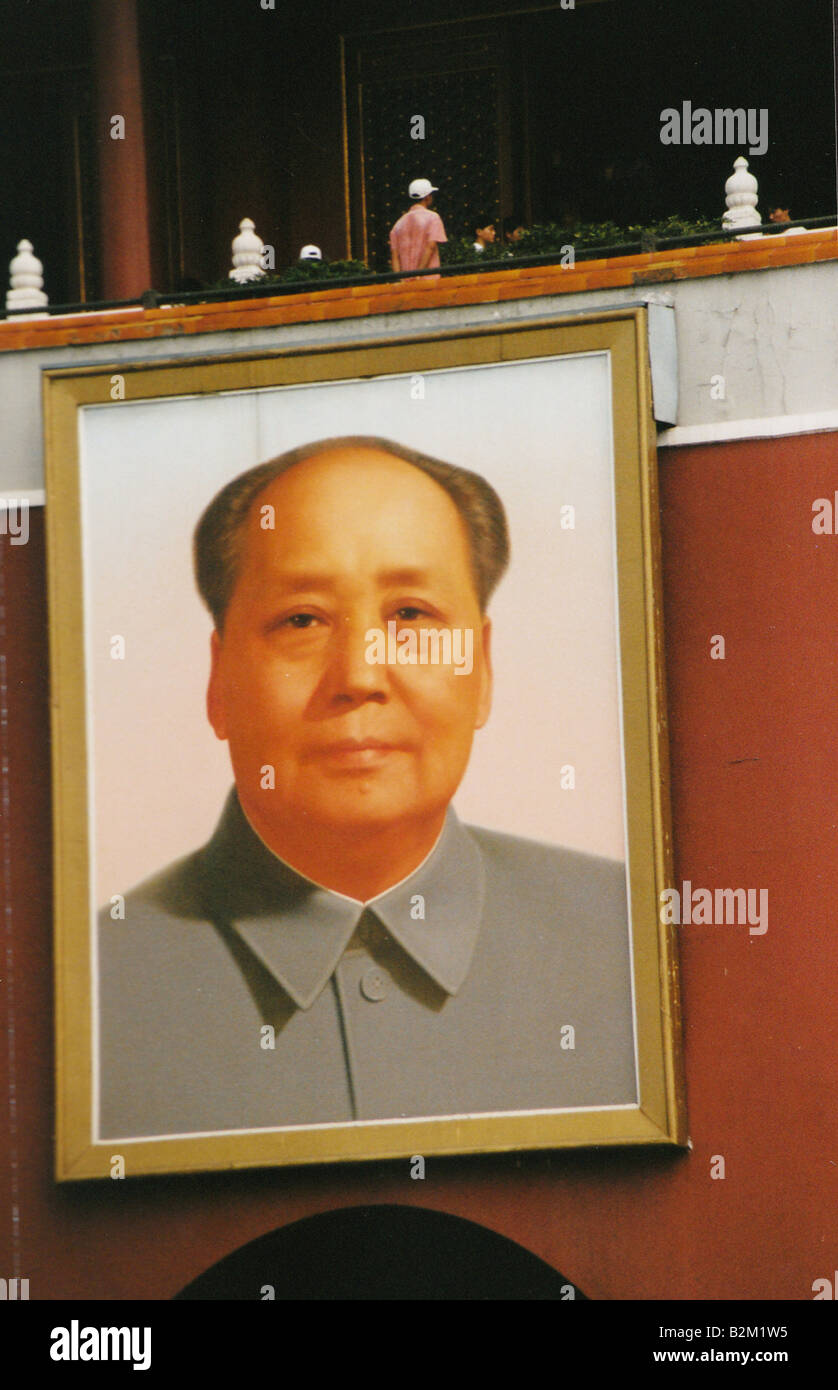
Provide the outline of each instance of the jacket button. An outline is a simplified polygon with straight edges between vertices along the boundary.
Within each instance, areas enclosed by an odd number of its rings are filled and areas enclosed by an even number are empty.
[[[360,989],[363,996],[370,1002],[376,1002],[384,999],[386,992],[386,977],[383,971],[373,966],[365,972],[360,981]]]

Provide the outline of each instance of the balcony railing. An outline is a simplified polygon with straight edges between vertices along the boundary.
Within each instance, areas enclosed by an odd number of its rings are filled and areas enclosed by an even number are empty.
[[[406,280],[435,279],[510,271],[522,268],[566,264],[567,247],[573,247],[573,264],[590,261],[732,241],[760,236],[783,236],[795,230],[810,231],[834,227],[838,236],[838,214],[781,223],[770,222],[740,227],[713,229],[695,234],[659,238],[650,234],[639,239],[610,245],[594,244],[574,246],[571,232],[566,247],[538,255],[484,254],[479,259],[448,264],[422,271],[398,272],[363,272],[346,276],[320,274],[285,282],[278,279],[250,281],[240,285],[234,282],[218,287],[194,290],[148,290],[138,298],[39,305],[34,311],[39,316],[51,317],[112,310],[248,300],[314,293],[320,290],[369,285],[396,284]],[[33,317],[33,307],[5,308],[0,303],[0,318]]]

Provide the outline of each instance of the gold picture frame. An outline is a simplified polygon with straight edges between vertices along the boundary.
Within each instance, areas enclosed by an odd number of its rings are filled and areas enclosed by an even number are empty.
[[[128,1175],[467,1153],[638,1144],[681,1146],[687,1143],[675,929],[661,922],[660,894],[672,881],[656,463],[645,309],[630,309],[417,335],[408,341],[379,338],[234,356],[66,369],[44,373],[44,396],[54,803],[56,1051],[56,1178],[62,1181],[111,1176],[118,1160]],[[373,383],[432,381],[434,373],[520,365],[524,392],[528,363],[570,363],[593,357],[606,364],[610,386],[618,637],[632,975],[638,1103],[279,1125],[266,1128],[98,1138],[95,950],[90,751],[95,735],[84,641],[89,625],[85,546],[95,546],[95,535],[85,532],[92,473],[83,468],[83,425],[105,406],[113,430],[136,430],[129,405],[180,402],[181,409],[199,411],[207,397],[229,400],[291,387],[325,388],[342,382],[363,393]],[[261,460],[245,456],[241,469]]]

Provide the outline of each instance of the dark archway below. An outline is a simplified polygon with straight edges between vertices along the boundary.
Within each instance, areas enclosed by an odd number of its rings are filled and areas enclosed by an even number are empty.
[[[225,1300],[260,1301],[272,1296],[277,1300],[580,1300],[586,1297],[570,1280],[515,1242],[471,1221],[439,1211],[399,1205],[379,1205],[346,1208],[309,1217],[261,1236],[225,1257],[186,1286],[175,1298],[186,1301]]]

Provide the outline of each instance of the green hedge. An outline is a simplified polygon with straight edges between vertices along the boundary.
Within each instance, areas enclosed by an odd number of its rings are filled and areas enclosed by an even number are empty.
[[[662,240],[721,230],[721,222],[708,219],[691,220],[675,215],[654,223],[622,226],[611,221],[596,223],[580,223],[572,227],[549,223],[539,223],[526,230],[518,241],[505,245],[499,243],[483,252],[476,251],[470,238],[456,238],[443,245],[441,258],[444,264],[462,264],[500,258],[560,254],[563,248],[572,246],[575,252],[602,246],[616,246],[638,242],[649,237]]]
[[[499,242],[483,251],[476,251],[471,237],[454,238],[440,246],[441,264],[476,264],[482,261],[554,254],[558,257],[564,248],[571,246],[575,252],[592,248],[637,243],[652,236],[658,241],[721,230],[720,222],[707,219],[692,220],[675,215],[655,223],[621,226],[613,222],[580,223],[573,227],[561,226],[555,223],[538,223],[525,231],[519,241],[505,245]],[[367,264],[358,259],[296,262],[279,271],[267,274],[258,281],[258,285],[305,283],[370,275]],[[211,288],[217,289],[230,288],[238,283],[226,277]]]
[[[369,270],[364,262],[356,259],[347,260],[295,262],[281,270],[266,274],[253,283],[261,286],[273,284],[284,285],[295,283],[308,283],[316,281],[369,275]],[[228,276],[209,287],[213,289],[244,288]]]

